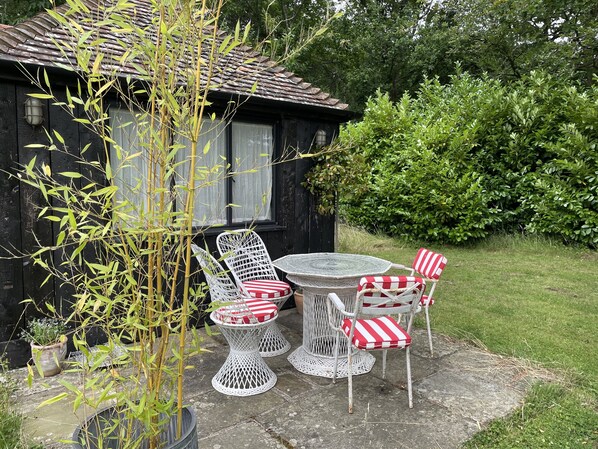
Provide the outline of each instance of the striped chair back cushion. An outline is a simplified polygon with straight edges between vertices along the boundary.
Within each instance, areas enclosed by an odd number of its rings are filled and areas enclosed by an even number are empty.
[[[414,290],[414,294],[425,291],[425,282],[421,277],[407,276],[367,276],[361,278],[358,287],[358,293],[364,297],[363,304],[363,308],[385,308],[400,307],[411,303],[413,296],[409,294],[402,298],[397,298],[395,302],[389,295],[396,296],[418,285]]]
[[[431,251],[424,248],[420,248],[413,263],[412,268],[418,273],[427,278],[438,280],[446,265],[447,259],[442,254]]]

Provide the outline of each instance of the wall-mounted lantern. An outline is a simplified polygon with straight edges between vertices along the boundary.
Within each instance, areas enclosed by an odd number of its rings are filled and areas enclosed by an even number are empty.
[[[30,97],[25,100],[25,120],[29,125],[34,126],[38,126],[42,124],[44,119],[43,112],[43,104],[41,100],[37,98]]]
[[[327,142],[327,135],[325,130],[321,129],[320,129],[316,132],[315,137],[315,144],[317,148],[323,147]]]

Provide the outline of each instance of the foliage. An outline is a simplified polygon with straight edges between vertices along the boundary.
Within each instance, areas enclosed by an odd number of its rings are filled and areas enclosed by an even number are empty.
[[[377,89],[389,93],[391,100],[398,101],[404,92],[415,93],[425,78],[437,78],[444,84],[461,69],[478,76],[486,75],[504,81],[516,81],[534,71],[543,70],[559,79],[580,81],[583,85],[591,85],[593,76],[598,72],[595,56],[598,51],[596,36],[598,32],[598,7],[593,0],[558,1],[550,0],[508,0],[496,2],[477,0],[416,1],[412,0],[349,0],[335,3],[337,8],[344,11],[343,17],[332,24],[330,32],[306,48],[290,62],[289,67],[305,78],[347,102],[357,111],[363,111],[368,98],[375,95]]]
[[[348,147],[333,144],[328,147],[322,149],[317,153],[309,156],[314,158],[315,163],[306,175],[306,179],[302,184],[308,191],[316,197],[318,213],[322,215],[330,215],[335,213],[338,195],[350,196],[359,193],[361,187],[365,186],[366,176],[366,167],[361,155],[348,151]]]
[[[57,318],[44,317],[42,318],[35,318],[29,321],[26,329],[22,330],[21,338],[31,343],[33,343],[39,346],[46,346],[59,343],[64,336],[67,329],[66,323],[62,320]]]
[[[36,14],[49,8],[63,4],[67,0],[4,0],[0,6],[0,23],[14,25]]]
[[[596,320],[598,313],[598,278],[595,274],[598,252],[580,247],[565,246],[552,238],[516,235],[495,235],[475,245],[429,247],[446,255],[448,263],[435,294],[436,301],[431,312],[433,332],[470,341],[491,352],[518,357],[524,366],[522,374],[535,373],[547,382],[534,386],[520,408],[509,417],[491,424],[465,446],[469,448],[571,448],[594,447],[598,442],[598,395],[598,358],[589,356],[594,353]],[[364,253],[398,263],[409,265],[421,245],[400,239],[373,235],[341,225],[339,236],[341,252]],[[425,320],[421,318],[415,323],[425,327]],[[582,289],[579,280],[584,280]]]
[[[387,95],[379,94],[368,102],[363,121],[348,125],[341,133],[339,141],[353,152],[362,154],[371,169],[367,189],[358,194],[342,199],[343,213],[350,222],[389,233],[427,241],[458,243],[481,238],[500,230],[549,234],[567,241],[593,246],[598,245],[598,209],[595,197],[598,162],[595,149],[598,133],[595,125],[598,112],[598,92],[596,88],[584,89],[539,73],[533,73],[510,87],[487,77],[478,79],[466,74],[453,77],[450,84],[442,86],[437,79],[424,82],[416,96],[405,95],[396,105]]]
[[[204,121],[209,91],[217,86],[215,62],[243,44],[243,31],[225,37],[219,33],[218,20],[222,2],[196,4],[195,0],[170,2],[148,1],[143,4],[152,12],[153,24],[143,28],[135,27],[136,3],[116,1],[99,9],[99,15],[91,14],[86,0],[69,0],[68,9],[49,12],[69,37],[56,44],[63,54],[74,56],[61,61],[62,67],[78,78],[77,88],[62,90],[48,72],[28,75],[42,93],[29,94],[63,109],[94,136],[79,152],[56,130],[48,131],[49,146],[34,144],[30,148],[66,158],[74,170],[54,173],[49,165],[37,163],[36,157],[24,162],[19,178],[45,198],[38,217],[54,226],[56,241],[30,255],[36,264],[48,270],[48,277],[73,289],[73,307],[68,319],[74,327],[73,343],[88,359],[75,368],[83,374],[83,386],[65,382],[76,409],[84,405],[95,409],[107,402],[126,412],[126,419],[142,421],[151,449],[158,447],[164,421],[159,414],[179,414],[177,434],[181,432],[183,397],[183,380],[189,356],[201,350],[195,329],[190,329],[189,321],[205,294],[204,284],[192,285],[191,253],[195,194],[210,167],[201,167],[201,158],[210,148],[197,148]],[[125,352],[120,358],[129,368],[115,376],[100,369],[117,349]],[[92,329],[100,329],[108,340],[93,356],[87,337]],[[119,54],[104,55],[102,27],[109,27],[115,37],[111,48],[121,49]],[[129,426],[120,426],[128,448],[136,447],[142,442]],[[111,104],[129,113],[130,120],[118,123],[110,113]],[[134,67],[139,77],[121,77],[121,67]],[[186,179],[179,179],[175,167],[187,166]],[[112,137],[119,131],[131,137],[121,143]],[[132,185],[116,182],[132,177]],[[81,26],[90,30],[81,35]],[[45,403],[62,399],[61,395]]]
[[[4,358],[0,358],[0,449],[44,449],[37,445],[30,445],[23,433],[23,418],[21,414],[14,410],[12,402],[12,395],[16,387],[15,381],[7,375],[7,363]]]

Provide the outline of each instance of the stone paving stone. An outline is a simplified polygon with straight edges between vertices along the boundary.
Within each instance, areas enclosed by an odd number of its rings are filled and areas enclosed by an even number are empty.
[[[459,414],[425,401],[419,401],[412,410],[407,407],[407,392],[396,388],[372,376],[363,375],[354,378],[354,389],[360,393],[355,399],[354,412],[351,416],[347,411],[347,388],[345,380],[329,387],[319,389],[316,395],[309,395],[302,397],[257,417],[258,421],[272,433],[288,443],[288,447],[305,449],[318,448],[407,448],[411,449],[439,447],[448,448],[457,447],[478,429],[473,421],[463,419]]]
[[[200,431],[199,446],[202,449],[284,449],[289,447],[279,442],[276,438],[272,437],[262,426],[255,422],[251,421],[247,422],[243,422],[215,433],[211,433],[208,437],[202,438]]]

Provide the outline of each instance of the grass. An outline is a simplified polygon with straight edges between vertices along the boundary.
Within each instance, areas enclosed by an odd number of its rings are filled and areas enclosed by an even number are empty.
[[[10,377],[4,375],[6,369],[4,361],[0,360],[0,449],[41,449],[41,447],[29,444],[23,434],[22,428],[23,426],[23,418],[21,414],[14,410],[13,404],[11,402],[11,395],[15,387],[14,382]]]
[[[495,422],[474,437],[465,447],[472,448],[581,448],[598,447],[598,354],[596,350],[596,339],[598,327],[598,252],[585,249],[567,247],[549,240],[517,236],[497,236],[479,244],[466,247],[430,246],[433,250],[442,252],[449,260],[437,290],[437,302],[431,312],[433,331],[474,342],[495,353],[527,359],[557,372],[561,381],[557,384],[538,384],[532,389],[522,408],[508,418]],[[386,237],[371,235],[356,229],[341,227],[339,241],[341,251],[364,253],[407,265],[411,263],[419,246]]]

